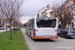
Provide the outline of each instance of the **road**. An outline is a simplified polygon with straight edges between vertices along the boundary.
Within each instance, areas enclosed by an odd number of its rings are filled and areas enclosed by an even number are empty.
[[[75,39],[69,39],[61,38],[59,37],[58,39],[54,39],[48,40],[50,39],[46,39],[42,40],[44,39],[38,40],[33,40],[26,34],[25,33],[25,29],[21,28],[23,29],[21,29],[25,39],[27,45],[29,49],[30,50],[75,50]]]
[[[6,29],[2,30],[0,30],[0,33],[6,31]],[[7,30],[9,30],[8,28]]]

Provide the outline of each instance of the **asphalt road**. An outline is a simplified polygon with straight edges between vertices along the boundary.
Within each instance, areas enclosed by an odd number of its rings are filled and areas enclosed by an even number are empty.
[[[46,39],[42,40],[44,39],[38,40],[33,40],[26,34],[25,33],[25,29],[21,28],[23,29],[21,29],[25,39],[27,45],[29,49],[30,50],[75,50],[75,39],[67,39],[59,37],[58,39],[50,39],[52,40],[48,39]]]

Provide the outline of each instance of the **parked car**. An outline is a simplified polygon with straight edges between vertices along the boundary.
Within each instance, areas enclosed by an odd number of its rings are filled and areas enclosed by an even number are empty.
[[[13,27],[13,30],[20,30],[20,27]]]
[[[4,27],[4,29],[8,29],[8,27]]]
[[[0,26],[0,30],[3,30],[5,28],[1,27]]]
[[[20,30],[20,27],[16,27],[17,30]]]
[[[68,38],[75,38],[75,30],[73,29],[64,29],[60,34],[61,37]]]
[[[60,36],[60,34],[62,31],[62,29],[60,27],[58,30],[58,36]]]
[[[15,27],[12,27],[12,31],[14,28]]]

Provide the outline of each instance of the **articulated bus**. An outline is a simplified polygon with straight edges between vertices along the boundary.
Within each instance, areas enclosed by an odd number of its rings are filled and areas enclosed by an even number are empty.
[[[36,17],[34,18],[29,20],[26,25],[25,33],[29,35],[32,39],[57,39],[58,37],[58,18],[54,17]]]

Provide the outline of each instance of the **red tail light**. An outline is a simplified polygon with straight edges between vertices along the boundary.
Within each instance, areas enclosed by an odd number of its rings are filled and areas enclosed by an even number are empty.
[[[57,30],[57,36],[58,34],[58,28]]]
[[[36,35],[36,29],[34,29],[34,35]]]
[[[67,32],[68,34],[68,29]]]

